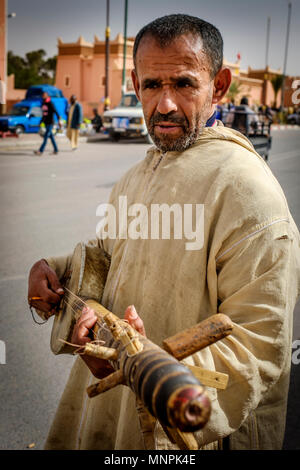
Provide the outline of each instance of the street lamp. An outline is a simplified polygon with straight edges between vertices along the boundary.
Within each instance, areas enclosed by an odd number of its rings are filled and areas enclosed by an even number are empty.
[[[287,64],[288,48],[289,40],[290,26],[291,14],[292,4],[290,1],[288,4],[288,13],[287,30],[286,39],[285,52],[284,59],[283,78],[282,84],[281,101],[281,111],[283,111],[284,103],[285,86],[286,78],[286,70]]]
[[[127,44],[127,31],[128,11],[128,0],[125,0],[124,22],[124,36],[123,55],[123,67],[122,86],[122,95],[124,95],[126,91],[126,64]]]
[[[268,17],[267,22],[267,27],[266,44],[266,50],[265,65],[266,70],[269,64],[269,48],[270,30],[271,19],[272,18]]]
[[[108,110],[110,106],[109,91],[109,49],[110,29],[109,22],[110,4],[110,0],[106,0],[106,24],[105,37],[106,41],[105,56],[105,95],[104,106],[104,110]]]

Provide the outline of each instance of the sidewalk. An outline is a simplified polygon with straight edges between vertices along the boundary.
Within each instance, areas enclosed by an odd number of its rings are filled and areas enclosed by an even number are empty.
[[[38,150],[42,142],[42,137],[38,134],[22,134],[18,137],[12,137],[0,138],[0,152],[3,152],[7,150],[19,149],[30,150]],[[82,143],[91,142],[91,143],[105,140],[108,141],[108,136],[103,134],[94,134],[96,135],[79,136],[79,144]],[[71,148],[70,141],[65,135],[59,134],[55,136],[57,145],[60,150],[67,150]],[[47,149],[52,149],[52,145],[50,141],[47,144]]]
[[[18,137],[8,137],[0,139],[0,150],[3,150],[7,148],[29,148],[38,149],[42,142],[42,137],[38,134],[22,134]],[[66,148],[70,147],[70,143],[68,139],[65,135],[57,135],[55,137],[58,147]],[[79,142],[86,142],[88,137],[79,137]],[[46,145],[52,146],[51,141]]]
[[[272,124],[271,127],[271,131],[278,130],[289,130],[291,129],[298,130],[296,129],[300,130],[300,126],[299,125],[281,124]]]

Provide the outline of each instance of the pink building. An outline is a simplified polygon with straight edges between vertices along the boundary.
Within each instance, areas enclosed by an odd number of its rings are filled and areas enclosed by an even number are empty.
[[[60,88],[68,99],[74,93],[82,104],[85,116],[92,116],[92,109],[97,108],[101,114],[104,108],[105,86],[105,41],[101,41],[96,35],[93,43],[88,43],[81,35],[76,43],[65,43],[58,38],[58,55],[56,75],[56,86]],[[240,85],[240,91],[235,100],[237,105],[243,96],[247,96],[250,105],[266,105],[273,106],[275,99],[274,91],[271,82],[272,77],[283,74],[281,70],[273,70],[268,67],[261,70],[257,70],[250,67],[246,70],[240,70],[240,60],[238,59],[234,64],[224,60],[224,65],[230,68],[232,75],[232,79]],[[123,48],[124,40],[122,35],[118,34],[114,41],[110,41],[110,57],[109,88],[110,106],[115,107],[120,100],[121,96],[123,61]],[[133,67],[132,55],[133,51],[134,38],[128,38],[127,43],[126,80],[127,90],[132,90],[132,85],[130,74]],[[291,84],[293,80],[290,76],[286,78],[286,90],[284,107],[293,106],[291,99],[292,93]],[[276,103],[276,107],[280,107],[281,99],[281,91],[278,92]],[[226,97],[223,102],[229,101]]]
[[[61,89],[68,99],[74,93],[82,105],[85,116],[92,116],[92,109],[97,108],[101,113],[103,112],[105,93],[105,41],[101,41],[96,35],[93,44],[86,41],[81,35],[76,43],[64,43],[59,37],[58,42],[58,54],[56,74],[56,86]],[[119,103],[121,96],[121,91],[123,67],[123,48],[124,40],[122,35],[118,34],[114,41],[110,41],[109,95],[111,107],[115,107]],[[133,41],[130,37],[127,42],[126,78],[127,89],[132,89],[130,74],[133,67],[132,53],[133,47]]]

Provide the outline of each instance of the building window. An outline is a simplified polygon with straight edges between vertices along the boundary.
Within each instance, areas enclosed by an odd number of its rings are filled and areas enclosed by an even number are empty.
[[[66,75],[64,79],[64,85],[67,89],[68,88],[70,87],[71,77],[68,75]]]

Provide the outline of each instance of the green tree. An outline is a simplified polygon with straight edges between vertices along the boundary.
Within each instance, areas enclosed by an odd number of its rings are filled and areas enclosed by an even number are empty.
[[[236,81],[233,81],[230,86],[226,96],[231,100],[229,101],[235,102],[235,101],[237,98],[242,92],[242,88],[243,88],[240,82]]]
[[[26,53],[25,58],[15,55],[12,51],[8,51],[7,57],[8,75],[13,74],[15,75],[15,84],[16,88],[28,89],[31,85],[47,83],[52,85],[55,80],[56,62],[57,58],[56,56],[46,59],[46,52],[42,49]]]
[[[271,80],[272,88],[273,86],[274,96],[274,106],[276,109],[277,100],[277,96],[279,91],[282,87],[283,82],[284,78],[284,75],[275,75]]]

